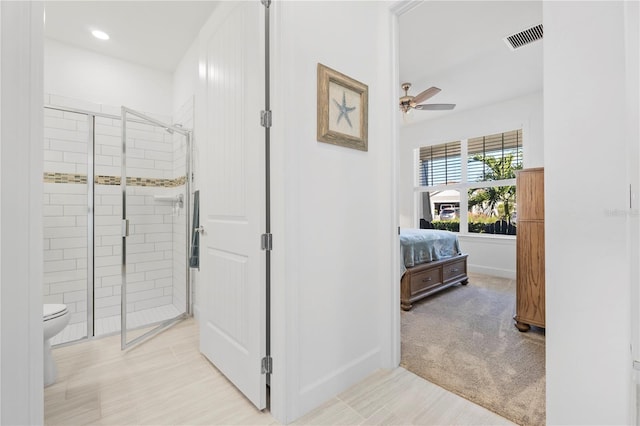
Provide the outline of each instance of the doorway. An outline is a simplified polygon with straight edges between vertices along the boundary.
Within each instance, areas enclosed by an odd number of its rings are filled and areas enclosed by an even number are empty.
[[[400,83],[413,82],[414,95],[435,86],[442,90],[431,102],[456,103],[455,111],[415,111],[402,117],[404,126],[400,130],[398,187],[400,226],[417,228],[420,217],[416,213],[419,193],[426,191],[416,182],[419,147],[457,142],[463,144],[476,137],[522,128],[525,140],[524,163],[527,168],[543,164],[542,127],[542,43],[532,44],[514,53],[502,39],[505,35],[520,31],[542,19],[541,4],[530,2],[515,4],[483,2],[450,3],[444,2],[423,2],[398,14],[399,76],[394,83],[400,92]],[[516,351],[506,340],[496,339],[503,333],[515,338],[539,337],[528,350],[523,350],[520,358],[529,361],[535,354],[537,365],[542,364],[543,373],[520,384],[544,407],[544,335],[520,335],[513,325],[511,317],[515,312],[514,302],[516,262],[515,237],[483,235],[470,229],[471,221],[458,220],[454,207],[451,216],[438,218],[445,225],[455,224],[462,228],[458,235],[461,250],[469,255],[470,283],[465,288],[454,288],[424,300],[424,315],[437,315],[444,320],[441,326],[433,325],[420,329],[414,336],[413,358],[437,372],[442,372],[447,365],[454,374],[459,370],[476,388],[499,389],[509,376],[507,364],[488,380],[482,378],[483,371],[473,371],[473,366],[481,366],[504,351],[512,356]],[[446,175],[438,190],[450,190],[455,182],[465,194],[478,183],[475,179],[461,181]],[[471,303],[460,296],[473,293],[480,295],[491,294],[495,301],[504,300],[503,308],[489,301],[471,297]],[[458,156],[460,169],[471,171],[473,152],[469,149],[466,154]],[[501,73],[521,69],[517,84],[500,77]],[[420,314],[414,305],[414,310],[400,315],[403,327]],[[464,390],[450,388],[433,376],[420,374],[428,380],[468,397]],[[407,353],[406,333],[402,333],[402,363]],[[455,323],[459,338],[452,338],[452,332],[444,327]],[[496,400],[510,401],[513,395],[501,390],[495,394],[506,394]],[[411,33],[419,28],[429,28],[430,35]],[[441,199],[441,204],[455,207],[454,199]],[[470,208],[461,201],[460,212],[465,214]],[[440,336],[431,343],[425,343],[426,337]],[[489,325],[494,325],[498,333],[490,334]],[[463,320],[463,308],[471,308]],[[456,34],[442,39],[438,34],[451,34]],[[465,349],[481,349],[480,354]],[[536,423],[531,415],[526,423]],[[414,323],[424,326],[425,319]],[[524,57],[528,66],[521,67]],[[431,207],[436,213],[443,210]]]

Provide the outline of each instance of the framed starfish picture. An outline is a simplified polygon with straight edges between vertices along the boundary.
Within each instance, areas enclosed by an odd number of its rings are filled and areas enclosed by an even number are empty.
[[[330,68],[318,63],[317,72],[317,115],[317,140],[323,142],[364,151],[368,151],[368,86]]]

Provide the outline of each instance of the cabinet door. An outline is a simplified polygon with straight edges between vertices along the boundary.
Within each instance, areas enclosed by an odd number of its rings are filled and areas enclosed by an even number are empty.
[[[518,221],[527,220],[544,220],[544,176],[543,169],[529,169],[518,172],[517,177],[517,213]]]
[[[517,321],[542,327],[545,327],[545,274],[544,243],[544,222],[518,222],[517,249]]]

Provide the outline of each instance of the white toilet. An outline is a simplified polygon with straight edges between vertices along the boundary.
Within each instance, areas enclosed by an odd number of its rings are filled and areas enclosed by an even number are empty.
[[[51,345],[50,340],[56,335],[64,329],[69,322],[70,315],[65,304],[43,304],[44,338],[44,386],[52,385],[56,381],[57,375],[57,369],[51,351]]]

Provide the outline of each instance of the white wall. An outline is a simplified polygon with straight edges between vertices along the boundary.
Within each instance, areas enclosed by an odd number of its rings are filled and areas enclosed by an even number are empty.
[[[510,100],[476,109],[451,114],[435,120],[427,120],[405,125],[400,130],[399,206],[400,222],[401,227],[416,227],[414,199],[414,181],[415,173],[414,152],[417,148],[446,142],[502,132],[519,128],[523,128],[523,156],[524,168],[544,166],[543,119],[543,97],[541,91]],[[515,238],[498,238],[475,235],[461,236],[461,246],[464,252],[469,254],[469,262],[468,266],[470,271],[512,278],[516,276]]]
[[[640,123],[638,119],[640,115],[640,56],[636,53],[640,51],[640,2],[630,2],[625,4],[626,10],[625,14],[627,33],[626,55],[627,63],[627,121],[629,150],[628,151],[630,179],[632,186],[632,198],[629,233],[630,238],[629,257],[631,267],[630,275],[631,283],[631,308],[632,354],[634,360],[640,360],[640,213],[640,151]],[[634,380],[631,384],[632,416],[636,425],[638,421],[640,408],[636,401],[638,389],[636,383],[640,382],[640,373],[636,371]]]
[[[2,97],[2,64],[3,60],[7,60],[0,47],[0,100]],[[2,407],[3,403],[2,394],[2,368],[0,368],[0,420],[2,417]],[[2,183],[2,139],[0,139],[0,188]],[[3,262],[2,253],[2,244],[0,244],[0,278],[2,275],[2,266]],[[2,122],[3,118],[2,111],[2,102],[0,102],[0,136],[2,131]],[[0,196],[0,224],[2,220],[2,213],[3,197]],[[2,340],[0,337],[0,367],[2,364]],[[0,45],[1,47],[3,34],[0,27]],[[0,308],[2,305],[2,291],[0,291]],[[2,22],[2,7],[0,7],[0,22]],[[0,329],[2,329],[2,317],[0,313]],[[1,236],[1,227],[0,229],[0,238]],[[9,35],[5,33],[5,37]],[[1,279],[0,284],[1,286]]]
[[[198,81],[199,45],[198,38],[196,38],[184,55],[173,74],[172,111],[174,115],[184,107],[185,102],[191,101],[196,92]]]
[[[626,123],[629,96],[637,106],[638,93],[628,93],[625,60],[637,65],[639,50],[630,50],[625,58],[625,42],[638,43],[632,39],[626,40],[624,2],[543,2],[543,14],[545,31],[544,62],[544,120],[546,235],[546,314],[547,424],[633,424],[632,417],[630,338],[630,265],[628,255],[629,180],[626,153],[630,144],[637,145],[638,141],[628,139],[631,134]],[[635,24],[637,32],[638,19],[636,11]],[[637,167],[637,159],[631,164]]]
[[[50,39],[45,39],[45,75],[44,80],[45,92],[100,104],[124,106],[141,111],[149,111],[170,116],[172,112],[173,81],[171,73],[156,70],[99,54],[88,50],[79,48]]]
[[[1,75],[0,184],[1,216],[0,229],[1,238],[0,251],[1,280],[0,291],[0,322],[4,325],[0,334],[0,375],[2,379],[0,387],[0,424],[23,425],[43,424],[43,360],[42,283],[42,105],[43,98],[42,41],[43,6],[41,2],[1,2]]]
[[[272,283],[272,345],[275,372],[271,383],[272,411],[279,421],[291,421],[345,389],[378,368],[390,366],[391,322],[390,304],[395,250],[397,239],[391,204],[393,179],[392,168],[394,132],[391,117],[395,104],[391,87],[391,21],[388,3],[372,2],[276,2],[273,7],[275,35],[272,62],[274,119],[272,148],[272,216],[274,241]],[[369,85],[369,151],[363,152],[316,141],[316,99],[318,62]],[[349,28],[347,36],[339,28]],[[286,395],[286,401],[274,396]]]
[[[476,234],[459,235],[460,246],[463,252],[469,255],[467,263],[468,270],[472,272],[501,277],[512,279],[516,279],[516,242],[515,238],[507,236],[496,236],[488,237]]]

